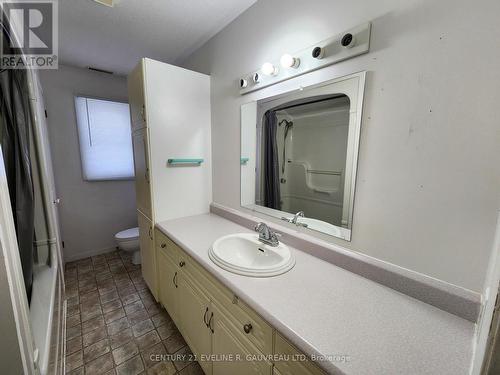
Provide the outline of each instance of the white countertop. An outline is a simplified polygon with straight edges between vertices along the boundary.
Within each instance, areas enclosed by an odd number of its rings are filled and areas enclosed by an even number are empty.
[[[208,250],[216,239],[227,234],[251,231],[241,226],[214,214],[206,214],[161,222],[157,227],[172,239],[220,281],[229,288],[287,338],[306,354],[327,356],[342,355],[349,356],[349,362],[325,361],[318,364],[328,372],[361,375],[424,374],[451,375],[468,374],[471,361],[474,330],[473,323],[369,280],[293,248],[296,258],[296,266],[285,274],[268,278],[255,278],[237,275],[221,269],[208,258]]]

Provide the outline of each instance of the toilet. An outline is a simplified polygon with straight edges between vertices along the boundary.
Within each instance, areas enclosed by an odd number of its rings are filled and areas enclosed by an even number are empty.
[[[124,251],[132,253],[132,264],[141,264],[141,260],[139,240],[139,227],[129,229],[119,232],[115,235],[115,239],[119,248]]]

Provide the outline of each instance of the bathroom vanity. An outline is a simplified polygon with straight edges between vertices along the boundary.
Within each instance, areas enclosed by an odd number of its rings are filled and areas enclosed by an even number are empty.
[[[243,276],[224,270],[211,261],[208,254],[211,247],[218,238],[236,233],[255,233],[247,228],[212,213],[160,222],[156,227],[155,234],[159,281],[159,301],[166,308],[207,374],[319,374],[323,373],[342,374],[405,374],[416,373],[449,374],[466,374],[472,354],[472,342],[474,323],[444,311],[326,262],[290,246],[296,258],[296,264],[291,270],[278,276],[264,278]],[[250,362],[236,360],[238,354],[242,358],[249,358]],[[303,360],[302,354],[316,361]]]
[[[299,358],[303,354],[295,348],[268,323],[243,301],[234,292],[219,281],[198,262],[159,229],[155,232],[159,282],[159,300],[169,313],[192,350],[206,374],[323,374],[324,372],[308,360],[302,361],[271,361],[274,355],[280,359],[287,356]]]

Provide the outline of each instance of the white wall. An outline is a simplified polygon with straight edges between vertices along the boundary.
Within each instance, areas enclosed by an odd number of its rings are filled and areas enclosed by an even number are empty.
[[[58,70],[51,71],[47,70],[41,71],[40,76],[48,114],[48,124],[54,169],[56,188],[61,201],[59,208],[62,236],[65,246],[64,250],[65,260],[78,259],[115,248],[114,234],[121,230],[137,226],[134,181],[118,181],[88,182],[83,180],[75,112],[74,96],[78,94],[120,101],[127,101],[126,78],[94,72],[79,68],[64,66],[60,66]]]
[[[240,104],[296,88],[299,82],[305,84],[333,78],[362,70],[368,70],[351,243],[335,239],[330,240],[357,251],[478,291],[482,288],[492,244],[500,192],[500,130],[499,49],[495,46],[500,37],[500,1],[484,0],[478,3],[465,0],[357,0],[343,1],[321,0],[267,0],[258,2],[188,59],[184,66],[212,74],[213,193],[215,202],[235,208],[240,207]],[[276,61],[284,52],[293,52],[366,21],[373,23],[370,53],[244,96],[238,94],[237,79],[269,60]]]

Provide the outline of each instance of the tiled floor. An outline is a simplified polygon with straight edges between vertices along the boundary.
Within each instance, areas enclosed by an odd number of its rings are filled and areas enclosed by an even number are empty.
[[[190,351],[169,315],[154,299],[141,276],[140,266],[132,265],[129,254],[118,251],[65,264],[66,294],[68,300],[66,350],[66,372],[72,374],[117,374],[121,375],[150,374],[177,374],[186,375],[203,374],[198,363],[183,359],[179,354],[186,354],[189,358]]]

